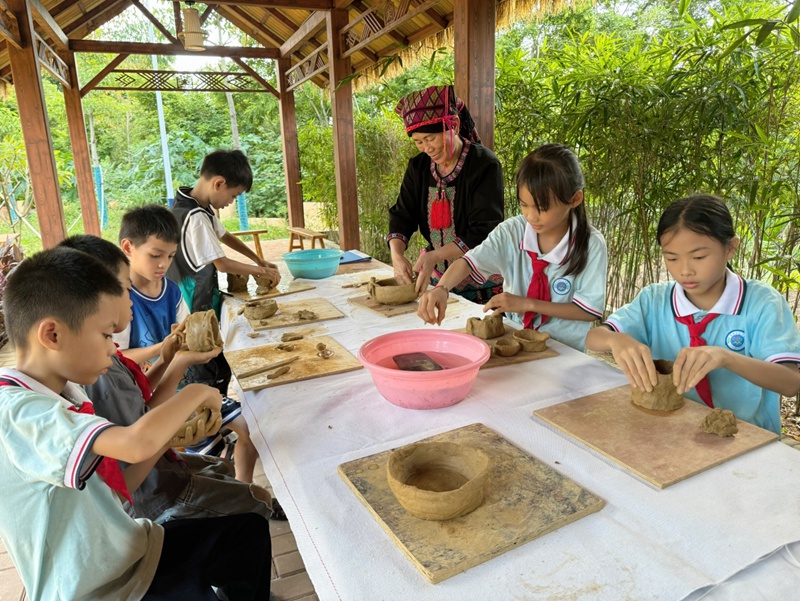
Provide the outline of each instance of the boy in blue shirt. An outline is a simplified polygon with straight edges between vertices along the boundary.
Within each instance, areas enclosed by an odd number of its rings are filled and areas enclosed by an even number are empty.
[[[175,216],[165,207],[153,204],[128,210],[122,218],[119,236],[120,247],[130,262],[131,298],[133,305],[133,319],[128,327],[114,338],[125,356],[138,363],[151,360],[160,354],[163,341],[168,339],[175,325],[180,323],[190,313],[177,284],[164,277],[177,252],[180,233]],[[237,401],[225,397],[222,410],[222,429],[229,429],[237,435],[233,458],[237,480],[251,484],[257,453],[249,435],[249,430]],[[215,454],[224,446],[221,434],[214,434],[185,449],[192,453]],[[188,380],[214,385],[210,378],[196,377],[197,372],[205,369],[202,365],[191,365],[188,370]],[[227,381],[218,387],[224,395],[227,391]],[[211,361],[225,361],[215,358]]]
[[[150,599],[189,598],[210,601],[217,598],[211,587],[217,587],[230,599],[265,599],[269,595],[270,555],[268,522],[258,515],[250,514],[198,520],[177,520],[163,527],[145,519],[135,520],[126,513],[121,502],[141,481],[177,430],[193,411],[206,407],[218,412],[222,400],[217,390],[199,385],[189,387],[127,428],[117,426],[96,415],[79,385],[90,385],[110,366],[115,350],[111,334],[130,306],[117,277],[94,258],[72,249],[58,248],[44,251],[22,262],[8,280],[3,300],[8,334],[15,346],[16,369],[0,369],[0,529],[0,533],[31,599]],[[118,460],[131,464],[123,473]]]

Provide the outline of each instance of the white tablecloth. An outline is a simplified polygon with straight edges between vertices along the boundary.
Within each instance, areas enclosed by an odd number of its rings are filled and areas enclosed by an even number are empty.
[[[555,342],[559,357],[481,371],[472,391],[462,403],[441,410],[417,411],[398,408],[380,397],[366,369],[240,395],[252,436],[272,486],[290,520],[297,543],[320,600],[371,601],[379,600],[612,599],[750,598],[741,591],[761,591],[772,600],[779,586],[774,577],[800,579],[800,571],[788,545],[800,540],[800,454],[777,441],[663,490],[654,489],[621,467],[531,416],[534,410],[626,383],[617,369]],[[431,585],[403,554],[336,472],[339,464],[475,422],[483,423],[607,502],[602,510],[438,584]],[[289,299],[325,297],[342,310],[346,318],[313,324],[314,333],[331,335],[354,355],[365,341],[385,332],[427,327],[413,314],[389,319],[347,302],[347,297],[365,293],[363,289],[342,289],[343,284],[367,280],[374,271],[316,281],[317,289],[292,295]],[[222,326],[227,350],[236,350],[277,341],[285,330],[272,330],[253,340],[245,335],[251,330],[243,317],[235,315],[240,303],[232,298],[225,303]],[[445,328],[462,328],[468,316],[481,315],[481,308],[464,301],[449,306]],[[729,579],[723,587],[711,586]]]

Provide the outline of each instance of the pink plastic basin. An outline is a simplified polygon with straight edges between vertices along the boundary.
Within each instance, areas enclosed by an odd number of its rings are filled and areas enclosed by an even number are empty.
[[[470,390],[481,366],[490,358],[490,348],[483,340],[463,333],[431,329],[427,330],[408,330],[379,336],[363,344],[358,353],[359,360],[369,371],[380,394],[390,402],[401,407],[416,409],[432,409],[450,406],[463,400]],[[412,352],[424,352],[446,369],[436,371],[404,371],[399,369],[393,361],[392,356]]]

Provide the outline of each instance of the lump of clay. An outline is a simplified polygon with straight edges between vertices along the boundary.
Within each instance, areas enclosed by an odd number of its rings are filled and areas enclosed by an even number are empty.
[[[213,310],[209,310],[204,312],[191,313],[185,320],[185,341],[189,350],[195,352],[207,352],[223,346],[219,328],[219,323]]]
[[[377,303],[388,305],[396,305],[409,303],[417,298],[417,294],[414,283],[410,284],[399,284],[395,278],[390,278],[378,280],[373,277],[367,286],[368,293]]]
[[[293,315],[299,320],[313,320],[317,318],[317,314],[315,312],[308,310],[300,310]]]
[[[511,339],[502,339],[495,342],[494,349],[495,353],[500,356],[508,357],[516,355],[521,349],[521,345],[519,341]]]
[[[732,436],[738,432],[737,420],[734,414],[729,410],[725,410],[718,408],[714,408],[705,418],[701,425],[702,429],[706,432],[712,434],[722,437],[727,437]]]
[[[274,286],[272,279],[267,276],[263,276],[253,275],[257,285],[256,294],[260,295],[262,294],[266,294],[272,290]]]
[[[249,276],[245,274],[239,274],[227,273],[227,290],[231,293],[247,291],[247,288]]]
[[[247,319],[252,320],[258,320],[265,319],[273,315],[277,312],[278,308],[277,302],[272,299],[261,299],[263,300],[252,301],[248,302],[245,306],[244,314]]]
[[[477,317],[472,317],[468,319],[466,327],[466,333],[485,340],[502,336],[505,332],[502,315],[493,316],[489,315],[482,320]]]
[[[658,381],[652,392],[647,392],[631,385],[632,399],[633,403],[644,408],[659,411],[673,411],[681,408],[684,404],[684,400],[682,396],[678,394],[672,378],[673,362],[662,360],[655,360],[654,364],[656,368]]]
[[[303,335],[298,333],[292,332],[286,332],[281,337],[281,342],[288,342],[300,340],[303,338]]]
[[[513,334],[513,338],[520,342],[523,351],[530,352],[544,352],[547,348],[547,341],[550,337],[549,333],[528,329],[516,331]]]
[[[487,455],[479,449],[462,444],[446,442],[423,442],[406,446],[396,450],[391,454],[387,463],[387,480],[392,491],[399,503],[410,513],[419,518],[429,520],[447,520],[464,515],[474,510],[482,503],[490,472],[490,461]]]

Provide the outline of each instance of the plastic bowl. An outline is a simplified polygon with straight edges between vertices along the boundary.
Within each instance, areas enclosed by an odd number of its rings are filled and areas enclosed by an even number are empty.
[[[340,258],[344,255],[342,251],[335,249],[311,249],[291,252],[282,255],[282,258],[293,277],[298,278],[317,279],[321,279],[329,277],[335,274],[338,269]]]
[[[401,331],[379,336],[362,344],[357,357],[370,373],[377,389],[386,400],[401,407],[415,409],[433,409],[453,405],[463,400],[471,389],[480,368],[490,357],[490,349],[487,343],[480,339],[463,333],[430,329]],[[424,352],[446,369],[435,371],[405,371],[398,369],[392,358],[396,355],[413,352]]]

